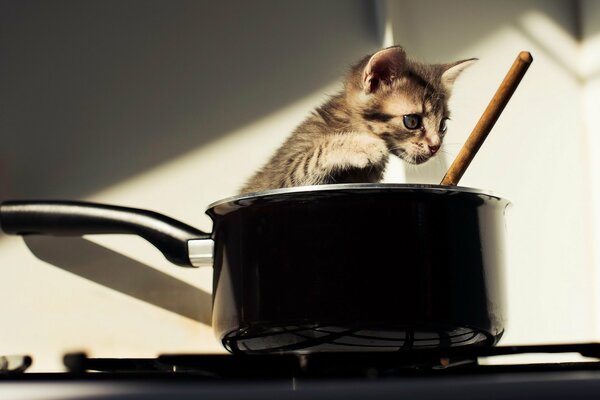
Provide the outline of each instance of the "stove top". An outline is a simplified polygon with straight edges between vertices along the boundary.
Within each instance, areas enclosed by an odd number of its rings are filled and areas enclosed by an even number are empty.
[[[238,355],[220,354],[208,355],[186,354],[162,355],[156,358],[144,359],[90,358],[81,353],[67,354],[64,359],[65,366],[72,373],[102,372],[112,374],[156,374],[200,376],[209,378],[230,379],[341,378],[369,378],[403,376],[478,373],[519,370],[560,370],[577,368],[600,369],[600,361],[594,360],[600,357],[600,344],[587,344],[469,348],[449,348],[445,350],[436,349],[401,352],[282,354]],[[594,358],[588,362],[489,365],[480,365],[478,358],[531,353],[578,353],[585,357]]]
[[[404,396],[411,398],[484,398],[488,399],[555,398],[583,399],[600,397],[600,343],[583,344],[449,348],[389,353],[336,353],[233,355],[226,354],[204,355],[162,355],[156,358],[91,358],[82,353],[67,354],[64,358],[67,373],[26,373],[33,360],[29,356],[0,357],[0,399],[34,398],[38,399],[71,398],[91,399],[178,398],[286,398],[291,396],[305,398],[398,398]],[[479,363],[479,358],[532,353],[578,353],[590,359],[582,362],[484,365]]]

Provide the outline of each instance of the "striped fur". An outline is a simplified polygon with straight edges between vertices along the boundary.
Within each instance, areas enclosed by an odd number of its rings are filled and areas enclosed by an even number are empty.
[[[350,69],[346,77],[343,90],[314,111],[291,135],[260,170],[254,174],[243,188],[241,193],[254,192],[278,188],[335,183],[379,182],[382,178],[390,153],[395,154],[407,162],[417,164],[427,161],[434,155],[441,144],[445,133],[442,128],[449,115],[447,103],[454,80],[473,60],[465,60],[449,64],[424,64],[408,59],[403,49],[395,46],[366,57]],[[418,115],[423,124],[417,129],[407,129],[404,120],[405,115]]]

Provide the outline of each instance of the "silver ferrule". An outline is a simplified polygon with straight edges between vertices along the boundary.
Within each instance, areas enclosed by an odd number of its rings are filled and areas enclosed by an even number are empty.
[[[211,239],[193,239],[188,241],[188,251],[189,257],[191,264],[195,267],[213,267],[214,251],[214,241]]]

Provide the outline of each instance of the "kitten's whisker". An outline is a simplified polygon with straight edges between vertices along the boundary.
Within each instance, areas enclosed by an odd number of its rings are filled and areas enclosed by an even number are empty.
[[[448,153],[450,151],[457,151],[454,149],[455,150],[451,149],[448,149],[448,146],[446,144],[442,144],[440,148],[439,147],[438,152],[443,152]]]
[[[445,151],[441,151],[439,152],[445,155],[449,156],[449,158],[453,158],[456,157],[457,153],[453,153]]]
[[[444,161],[441,157],[437,157],[439,168],[441,170],[445,171],[447,169]],[[444,154],[446,154],[445,152]]]
[[[460,146],[462,146],[462,144],[458,144],[458,143],[456,144],[442,145],[447,147],[451,146],[455,147]]]

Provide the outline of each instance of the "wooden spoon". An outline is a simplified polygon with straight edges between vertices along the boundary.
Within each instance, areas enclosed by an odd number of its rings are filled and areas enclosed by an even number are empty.
[[[522,50],[519,54],[493,97],[476,125],[442,180],[440,185],[449,185],[456,186],[483,143],[510,99],[533,60],[532,55],[528,52]]]

